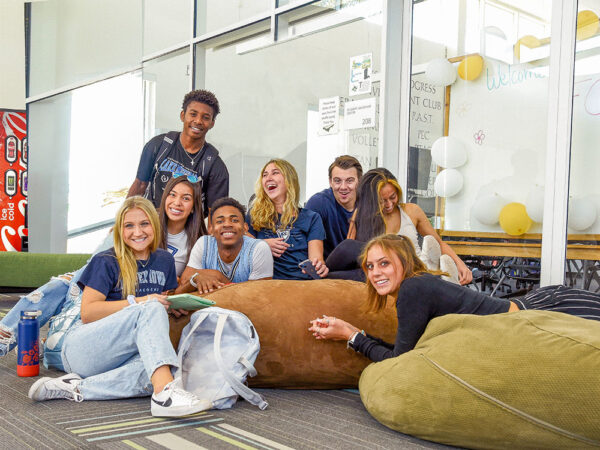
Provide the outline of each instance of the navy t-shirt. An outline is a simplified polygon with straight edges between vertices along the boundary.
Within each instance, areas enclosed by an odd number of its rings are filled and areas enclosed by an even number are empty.
[[[308,258],[308,242],[312,240],[325,240],[325,231],[320,216],[313,211],[301,208],[297,220],[283,232],[279,229],[279,234],[268,229],[255,230],[250,223],[250,215],[248,214],[246,218],[249,227],[249,231],[256,239],[264,239],[277,238],[281,236],[285,236],[289,230],[289,238],[285,241],[290,245],[280,257],[274,257],[273,276],[274,279],[294,279],[309,280],[313,278],[303,273],[298,264]]]
[[[202,150],[192,155],[185,151],[178,136],[165,155],[159,151],[166,134],[159,134],[146,143],[141,155],[136,177],[141,181],[150,183],[150,199],[158,210],[165,186],[174,173],[197,176],[201,181],[203,208],[205,216],[213,202],[220,198],[229,196],[229,176],[227,168],[219,156],[216,148],[207,142]],[[151,178],[156,160],[161,157],[160,167],[152,180]],[[208,161],[215,159],[210,169],[205,170]]]
[[[138,286],[136,290],[136,296],[160,293],[178,287],[174,258],[168,251],[158,248],[147,261],[137,261],[138,271]],[[88,264],[77,285],[82,289],[88,286],[106,295],[106,301],[120,300],[124,299],[119,281],[120,270],[113,247],[95,255]]]
[[[348,211],[337,202],[331,188],[329,188],[315,194],[306,203],[305,208],[317,212],[321,217],[326,234],[324,242],[324,257],[326,258],[340,242],[346,239],[348,233],[349,223],[354,211]]]

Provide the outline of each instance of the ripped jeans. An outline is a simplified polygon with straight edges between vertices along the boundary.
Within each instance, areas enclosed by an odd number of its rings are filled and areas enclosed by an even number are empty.
[[[60,277],[52,277],[49,282],[27,295],[22,297],[0,322],[0,331],[10,332],[10,337],[3,337],[0,333],[0,357],[5,356],[16,346],[18,337],[18,323],[20,319],[21,312],[27,310],[38,310],[42,312],[38,319],[40,327],[46,324],[50,319],[61,311],[66,300],[68,291],[78,289],[77,283],[87,264],[72,274],[64,274],[67,275],[73,275],[70,281]],[[97,253],[113,246],[113,233],[111,232],[106,237],[102,243],[94,250],[92,257]]]
[[[18,324],[22,311],[31,310],[39,310],[42,314],[37,318],[41,327],[47,323],[53,316],[59,313],[62,309],[67,297],[68,290],[79,289],[77,283],[87,264],[73,274],[64,274],[73,276],[70,280],[61,277],[53,277],[49,282],[25,296],[24,295],[0,322],[0,330],[10,332],[11,336],[7,338],[0,337],[0,357],[4,356],[16,346],[18,335]]]

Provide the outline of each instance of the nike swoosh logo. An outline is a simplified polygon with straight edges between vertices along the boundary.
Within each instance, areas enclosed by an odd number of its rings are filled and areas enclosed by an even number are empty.
[[[63,382],[70,384],[74,381],[80,381],[80,379],[76,378],[71,378],[67,379],[63,379]]]
[[[164,401],[160,401],[156,400],[152,395],[152,401],[160,406],[164,407],[168,407],[171,406],[172,402],[172,401],[171,397]]]

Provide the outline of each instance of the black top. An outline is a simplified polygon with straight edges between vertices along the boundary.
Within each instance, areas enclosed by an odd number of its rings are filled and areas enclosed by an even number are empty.
[[[395,344],[392,345],[369,335],[365,336],[358,334],[355,339],[353,348],[375,362],[397,356],[413,349],[422,335],[429,321],[437,317],[449,314],[466,314],[485,315],[508,312],[510,305],[510,301],[489,296],[459,285],[445,281],[438,277],[430,274],[424,274],[406,279],[401,283],[396,302],[398,325]]]
[[[229,196],[229,174],[226,166],[219,156],[218,149],[206,142],[203,148],[195,154],[188,153],[182,146],[178,135],[172,144],[164,151],[159,151],[164,140],[165,134],[161,134],[148,141],[144,147],[140,160],[136,177],[141,181],[150,183],[146,197],[151,200],[158,209],[165,186],[174,173],[197,176],[201,183],[204,214],[207,215],[208,209],[216,199]],[[157,171],[153,171],[155,164],[157,165]]]

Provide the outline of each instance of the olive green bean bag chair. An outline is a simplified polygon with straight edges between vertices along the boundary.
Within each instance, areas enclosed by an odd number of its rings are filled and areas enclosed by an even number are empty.
[[[370,365],[362,373],[359,386],[362,401],[369,412],[381,423],[395,430],[429,440],[461,447],[480,448],[548,449],[553,448],[600,448],[600,322],[578,318],[561,313],[540,311],[522,311],[514,313],[486,316],[464,315],[449,315],[432,320],[414,350],[394,358]]]
[[[390,341],[394,341],[397,325],[395,302],[390,300],[385,310],[378,312],[365,312],[366,292],[365,284],[353,281],[325,279],[310,281],[272,280],[253,281],[227,286],[203,297],[214,300],[217,306],[242,312],[252,321],[259,335],[261,350],[254,365],[259,375],[247,380],[251,387],[331,389],[357,387],[361,372],[371,361],[347,347],[345,341],[334,341],[316,340],[308,330],[310,320],[324,314],[344,319],[358,327]],[[182,329],[189,321],[189,316],[178,319],[170,318],[170,334],[173,345],[177,348]]]

